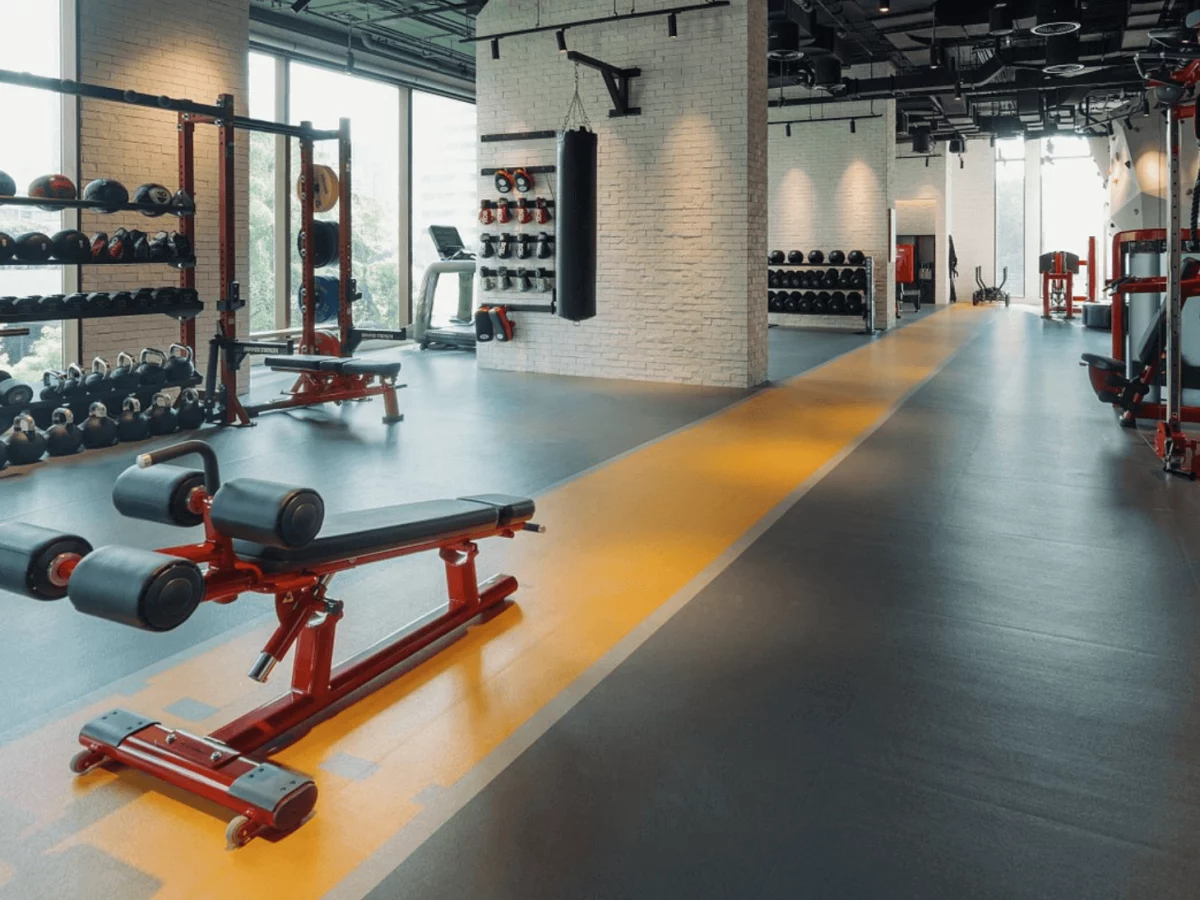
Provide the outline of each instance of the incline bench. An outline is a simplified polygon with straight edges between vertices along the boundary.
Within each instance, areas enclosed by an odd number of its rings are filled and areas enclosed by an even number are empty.
[[[275,410],[313,405],[328,402],[338,403],[362,400],[375,396],[383,396],[385,404],[384,422],[390,424],[404,420],[399,408],[396,390],[406,386],[396,384],[401,368],[400,362],[377,362],[356,358],[309,355],[267,356],[263,362],[270,370],[298,373],[300,377],[283,399],[256,406],[248,410],[254,414]]]
[[[178,527],[205,526],[205,542],[154,552],[116,545],[94,550],[84,538],[20,523],[0,526],[0,588],[44,601],[68,597],[78,611],[149,631],[166,632],[183,624],[202,602],[228,604],[247,592],[273,595],[279,623],[248,675],[262,683],[295,644],[296,651],[289,691],[202,738],[124,710],[113,710],[86,724],[78,737],[84,749],[71,760],[71,771],[81,775],[106,762],[122,763],[236,812],[226,831],[227,847],[238,848],[262,833],[286,834],[304,824],[314,808],[318,791],[311,778],[266,760],[268,754],[357,698],[351,696],[395,672],[398,667],[487,612],[499,609],[518,588],[516,579],[503,574],[479,583],[475,568],[479,540],[544,530],[530,521],[536,509],[531,499],[490,494],[373,509],[325,518],[322,498],[313,490],[246,478],[221,483],[215,454],[205,442],[190,441],[138,457],[137,466],[120,475],[113,489],[114,506],[125,516]],[[444,563],[449,596],[447,609],[415,628],[390,635],[370,650],[334,667],[335,632],[344,603],[326,596],[333,575],[353,567],[434,549]],[[192,453],[203,458],[204,471],[162,464]]]

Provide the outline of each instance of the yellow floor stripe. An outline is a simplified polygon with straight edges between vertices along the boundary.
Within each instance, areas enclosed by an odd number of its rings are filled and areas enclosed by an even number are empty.
[[[72,783],[64,767],[80,723],[115,704],[171,721],[161,708],[186,695],[223,709],[244,709],[263,697],[243,675],[262,643],[262,632],[240,636],[152,677],[144,690],[133,696],[113,696],[0,749],[6,777],[0,797],[29,813],[33,820],[24,837],[72,817],[81,804],[129,799],[36,859],[12,859],[0,848],[0,884],[8,867],[55,866],[55,854],[73,844],[89,844],[161,880],[160,898],[279,896],[317,898],[344,878],[421,811],[416,797],[432,786],[453,784],[725,551],[809,477],[879,421],[905,394],[935,371],[976,332],[982,314],[960,306],[911,326],[579,478],[540,498],[538,519],[552,529],[547,536],[522,538],[507,546],[506,568],[523,582],[516,605],[413,672],[319,727],[277,759],[316,776],[321,793],[316,818],[280,844],[257,841],[237,853],[223,852],[222,821],[123,776],[100,773]],[[338,752],[352,754],[379,766],[371,777],[358,782],[323,773],[319,765]]]

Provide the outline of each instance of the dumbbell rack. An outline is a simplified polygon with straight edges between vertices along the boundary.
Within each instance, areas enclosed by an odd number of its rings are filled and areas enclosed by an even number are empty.
[[[175,112],[180,124],[179,151],[179,188],[195,200],[195,172],[192,130],[182,127],[189,116],[201,115],[229,116],[232,110],[232,98],[222,98],[220,106],[201,105],[190,100],[154,95],[63,79],[50,78],[0,69],[0,83],[41,90],[88,99]],[[147,315],[167,315],[180,321],[180,343],[195,351],[195,320],[205,307],[200,300],[147,307],[129,307],[59,311],[48,316],[46,312],[0,313],[0,325],[60,320],[79,320]],[[101,400],[113,411],[119,410],[124,396],[93,394],[75,401],[36,401],[25,407],[0,407],[0,431],[7,430],[18,412],[30,411],[39,427],[47,427],[53,410],[63,405],[71,408],[78,422],[83,420],[91,403]],[[179,270],[178,287],[194,293],[196,286],[195,255],[186,258],[167,261],[69,262],[54,260],[35,262],[12,260],[0,262],[0,268],[89,267],[130,266],[170,266]],[[144,212],[158,210],[155,206],[131,202],[115,205],[110,202],[78,199],[51,199],[20,197],[0,197],[0,206],[55,206],[70,210],[92,210]],[[179,233],[187,238],[192,248],[196,246],[194,213],[178,216]],[[158,388],[147,388],[136,391],[145,408]],[[165,387],[185,387],[199,384],[199,378],[186,382],[175,382]],[[81,357],[83,339],[81,328],[75,356]]]
[[[859,333],[869,335],[875,332],[874,267],[873,257],[866,257],[863,264],[858,266],[846,264],[836,265],[828,263],[785,263],[768,265],[768,270],[814,270],[843,269],[866,270],[866,288],[768,288],[769,293],[790,293],[797,291],[804,293],[830,293],[834,291],[857,292],[863,295],[864,309],[861,314],[842,314],[787,312],[768,311],[768,325],[788,328],[811,328],[819,330],[833,330],[854,326]]]

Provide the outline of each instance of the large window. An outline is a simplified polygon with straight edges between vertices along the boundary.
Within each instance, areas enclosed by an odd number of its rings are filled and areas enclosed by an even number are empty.
[[[277,138],[270,134],[250,132],[249,213],[249,303],[251,331],[259,333],[285,326],[288,320],[277,307],[275,263],[276,255],[276,210]],[[277,122],[276,57],[251,52],[249,62],[249,114],[253,118]]]
[[[431,225],[456,226],[467,248],[475,247],[479,225],[477,214],[478,181],[476,139],[476,109],[473,104],[415,91],[412,96],[412,286],[414,307],[426,266],[439,259],[428,231]],[[434,322],[449,319],[458,309],[458,278],[442,278],[434,307]]]
[[[400,96],[396,86],[323,68],[293,62],[290,68],[290,117],[293,124],[309,121],[317,128],[337,129],[339,117],[351,119],[352,151],[352,195],[354,275],[362,298],[355,306],[356,324],[395,328],[400,322],[400,217],[401,213]],[[322,141],[315,144],[314,161],[338,169],[337,141]],[[292,142],[292,185],[299,175],[299,144]],[[293,254],[292,285],[295,296],[301,278],[298,255]],[[299,232],[299,204],[293,204],[292,234]],[[337,220],[337,208],[317,217]]]
[[[1004,289],[1015,297],[1025,297],[1025,164],[1026,143],[1022,137],[1017,137],[996,142],[996,248],[995,283],[999,284],[1007,267],[1007,281]]]
[[[1097,237],[1097,259],[1098,279],[1102,282],[1104,250],[1102,237],[1105,233],[1107,194],[1102,175],[1087,138],[1071,136],[1042,140],[1041,173],[1042,232],[1041,239],[1041,252],[1068,251],[1086,260],[1089,237]]]
[[[63,171],[62,107],[58,93],[0,85],[0,107],[9,126],[0,131],[0,167],[16,181],[18,194],[23,194],[35,177]],[[0,17],[11,35],[37,35],[37,40],[10,39],[6,44],[3,67],[51,77],[62,77],[60,3],[47,1],[31,3],[20,0],[0,0]],[[38,381],[45,369],[60,368],[63,361],[62,322],[31,325],[29,336],[0,338],[0,368],[25,381]],[[63,292],[63,269],[59,267],[0,268],[0,296],[44,295]],[[62,213],[12,206],[0,206],[0,230],[14,237],[32,230],[52,234],[64,227]]]

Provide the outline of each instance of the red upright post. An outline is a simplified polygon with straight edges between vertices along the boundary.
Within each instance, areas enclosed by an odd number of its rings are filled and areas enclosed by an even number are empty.
[[[302,256],[302,317],[301,354],[318,354],[315,326],[315,307],[316,303],[314,255],[315,251],[314,232],[314,208],[313,185],[314,171],[312,138],[307,136],[300,139],[300,188],[302,245],[304,249]],[[301,128],[311,129],[311,122],[301,122]]]
[[[178,113],[179,187],[195,201],[194,133],[195,127],[190,114]],[[194,317],[180,322],[180,342],[189,348],[194,354],[196,349],[196,325]],[[179,223],[180,233],[186,238],[194,253],[197,246],[195,220],[195,216],[183,216]],[[193,267],[180,270],[180,286],[184,289],[196,289],[196,269]]]

